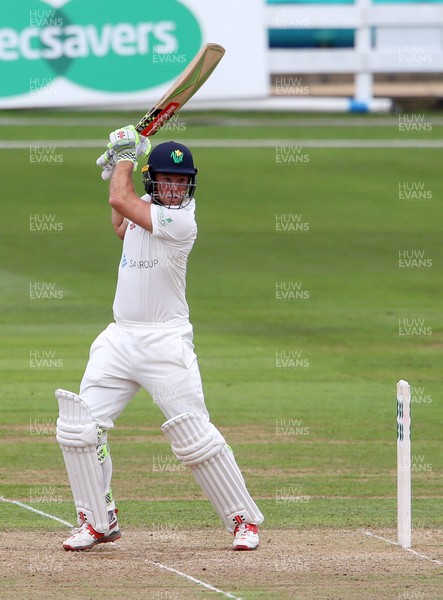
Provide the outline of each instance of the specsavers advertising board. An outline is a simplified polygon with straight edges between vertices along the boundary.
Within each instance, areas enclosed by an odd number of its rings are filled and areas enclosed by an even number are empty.
[[[166,0],[108,0],[101,2],[90,0],[21,0],[3,7],[0,23],[0,108],[28,107],[145,105],[155,101],[180,74],[203,44],[214,41],[226,47],[226,53],[215,74],[198,93],[196,100],[218,100],[265,97],[268,90],[268,78],[266,60],[266,36],[263,0]]]

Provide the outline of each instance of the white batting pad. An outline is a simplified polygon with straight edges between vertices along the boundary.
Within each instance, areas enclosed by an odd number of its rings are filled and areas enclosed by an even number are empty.
[[[161,429],[171,444],[171,448],[178,459],[191,468],[198,483],[221,517],[228,531],[233,532],[236,525],[243,522],[259,524],[265,519],[247,490],[245,482],[231,450],[227,445],[223,436],[204,414],[184,413],[165,422]]]
[[[59,406],[59,417],[57,421],[57,434],[56,438],[61,448],[76,507],[77,513],[82,512],[88,522],[99,532],[107,532],[109,528],[108,511],[105,499],[105,486],[103,478],[103,471],[97,455],[98,433],[98,426],[93,420],[90,410],[80,397],[69,391],[58,389],[55,393]]]

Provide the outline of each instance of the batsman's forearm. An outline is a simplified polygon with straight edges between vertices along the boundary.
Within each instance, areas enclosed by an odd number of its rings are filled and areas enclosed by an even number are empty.
[[[112,208],[123,217],[149,231],[152,232],[153,228],[151,217],[151,204],[142,200],[135,192],[132,176],[133,170],[131,162],[121,161],[116,166],[110,184],[109,203]]]
[[[125,234],[128,223],[128,221],[114,209],[112,207],[111,212],[111,219],[114,230],[117,235],[120,239],[123,239]]]
[[[121,161],[116,165],[111,179],[109,191],[109,203],[113,209],[123,216],[127,216],[125,210],[135,197],[138,201],[138,196],[136,195],[132,179],[133,167],[133,163],[129,161]]]

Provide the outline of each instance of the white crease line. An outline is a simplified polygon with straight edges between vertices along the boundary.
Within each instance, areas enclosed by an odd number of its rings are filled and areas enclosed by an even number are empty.
[[[149,563],[157,567],[178,575],[183,577],[208,589],[215,592],[222,594],[227,598],[234,600],[243,600],[243,599],[228,592],[226,592],[193,577],[166,565],[146,559],[145,562]],[[21,502],[4,498],[5,497],[0,496],[0,501],[16,505],[23,508],[61,523],[73,529],[74,525],[53,515],[43,512]]]
[[[24,508],[30,511],[40,515],[54,520],[71,528],[75,526],[70,523],[64,520],[34,508],[28,505],[22,503],[18,501],[7,499],[0,496],[0,501],[16,505],[22,508]]]
[[[208,589],[215,592],[223,594],[225,597],[230,598],[236,600],[243,600],[243,599],[228,592],[226,592],[195,578],[180,571],[174,568],[166,566],[161,563],[148,560],[144,561],[165,570],[166,570],[183,577],[193,582],[203,586]]]
[[[419,558],[427,560],[443,566],[443,562],[437,559],[433,559],[410,548],[404,548],[395,542],[381,536],[374,534],[371,532],[366,531],[365,534],[368,536],[373,537],[380,540],[403,549],[419,557]]]
[[[443,140],[410,140],[394,139],[388,140],[314,139],[194,139],[183,140],[188,146],[196,148],[296,148],[343,148],[347,149],[362,148],[443,148]],[[30,151],[36,148],[40,149],[44,147],[55,148],[90,148],[103,149],[106,145],[105,138],[98,140],[93,139],[85,140],[62,139],[58,140],[0,140],[0,150],[26,150]]]

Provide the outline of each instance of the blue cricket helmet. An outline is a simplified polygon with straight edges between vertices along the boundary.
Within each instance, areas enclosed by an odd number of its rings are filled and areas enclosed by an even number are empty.
[[[196,184],[196,177],[198,170],[194,165],[193,157],[191,151],[185,145],[172,141],[159,144],[152,150],[148,158],[148,164],[142,168],[143,181],[146,193],[152,196],[155,191],[155,177],[157,173],[174,174],[189,175],[189,185],[187,193],[187,198],[191,199],[194,195]]]

